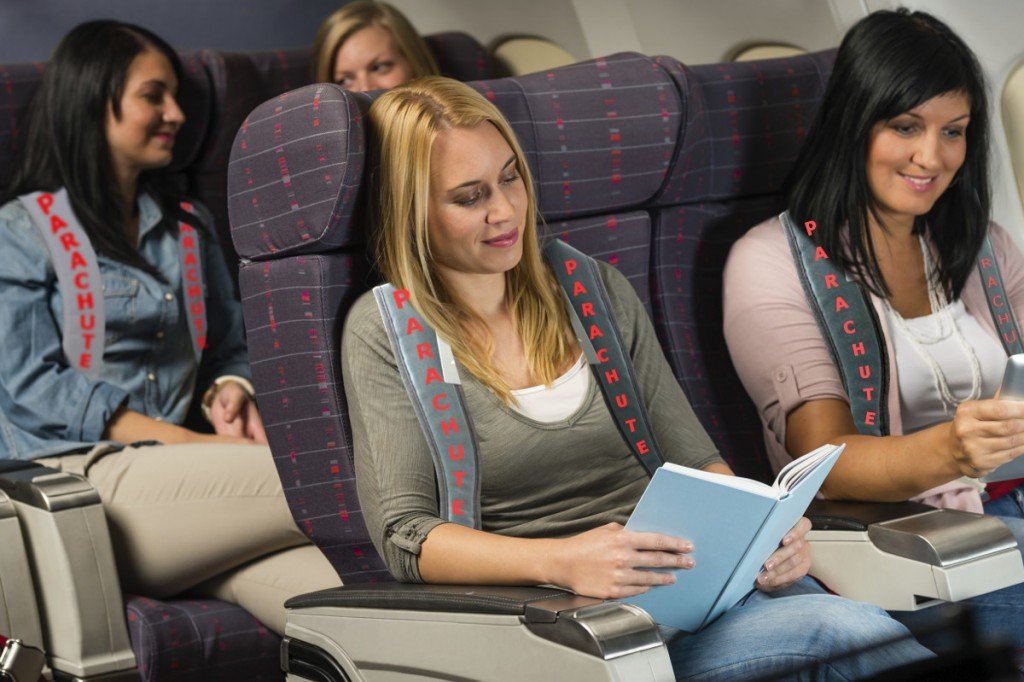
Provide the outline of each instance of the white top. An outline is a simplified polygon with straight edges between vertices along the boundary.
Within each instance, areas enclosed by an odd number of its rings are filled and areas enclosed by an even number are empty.
[[[574,365],[565,373],[556,379],[550,386],[541,385],[510,391],[515,399],[512,406],[515,411],[535,421],[543,423],[561,422],[580,409],[586,396],[592,372],[586,370],[587,364],[582,352]]]
[[[938,423],[951,420],[954,410],[943,405],[932,370],[916,349],[913,343],[899,327],[890,308],[887,313],[896,359],[903,430],[908,434]],[[961,299],[947,305],[952,318],[966,341],[976,353],[981,371],[981,399],[993,397],[1001,382],[1006,362],[1006,354],[1001,344],[983,329],[975,318],[967,312]],[[970,360],[954,334],[950,333],[933,343],[919,342],[925,352],[929,353],[941,370],[953,395],[961,400],[970,393],[972,380]],[[934,336],[938,327],[937,312],[930,315],[904,320],[909,327],[925,336]]]

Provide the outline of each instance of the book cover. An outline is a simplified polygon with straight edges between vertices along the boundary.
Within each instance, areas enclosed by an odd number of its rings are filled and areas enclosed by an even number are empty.
[[[644,594],[620,600],[644,608],[658,623],[693,632],[708,624],[754,589],[756,577],[787,531],[799,520],[844,448],[828,445],[794,461],[781,472],[774,487],[746,479],[709,473],[669,464],[658,469],[626,525],[626,530],[661,533],[690,540],[694,544],[692,569],[648,569],[674,572],[676,584],[656,586]]]

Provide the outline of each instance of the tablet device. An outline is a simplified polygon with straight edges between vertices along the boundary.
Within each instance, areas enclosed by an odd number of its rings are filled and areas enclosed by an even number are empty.
[[[1024,354],[1018,354],[1008,357],[1002,382],[996,397],[1000,399],[1013,400],[1024,400]],[[999,467],[988,474],[979,479],[986,483],[1020,478],[1024,478],[1024,456],[1020,456]]]

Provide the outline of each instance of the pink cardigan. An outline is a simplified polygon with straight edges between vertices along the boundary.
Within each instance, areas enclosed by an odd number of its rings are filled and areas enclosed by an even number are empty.
[[[735,368],[760,413],[768,455],[776,471],[791,459],[785,448],[786,415],[806,401],[833,398],[849,402],[839,375],[807,301],[781,224],[777,216],[755,227],[733,245],[724,272],[724,333]],[[1024,323],[1024,258],[1006,231],[993,223],[990,227],[991,242],[1006,286],[1006,292],[1020,324]],[[913,498],[936,506],[982,512],[982,503],[977,487],[960,478]],[[890,386],[888,398],[891,434],[902,435],[897,367],[881,299],[870,295],[883,329],[890,363]],[[977,319],[983,329],[997,338],[977,269],[969,277],[962,296],[967,311]]]

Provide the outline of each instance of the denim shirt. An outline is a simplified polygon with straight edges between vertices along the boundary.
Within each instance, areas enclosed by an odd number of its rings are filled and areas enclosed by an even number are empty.
[[[138,199],[140,254],[166,277],[166,284],[138,269],[98,255],[106,317],[105,346],[101,375],[95,381],[69,366],[62,347],[62,298],[45,243],[29,215],[17,199],[0,207],[0,324],[5,340],[0,359],[0,458],[33,459],[87,449],[102,439],[107,423],[122,405],[146,415],[181,425],[197,389],[204,390],[216,377],[228,374],[250,376],[240,308],[208,211],[196,206],[207,233],[201,238],[209,343],[197,367],[182,297],[177,225],[164,219],[156,202],[145,194]]]

